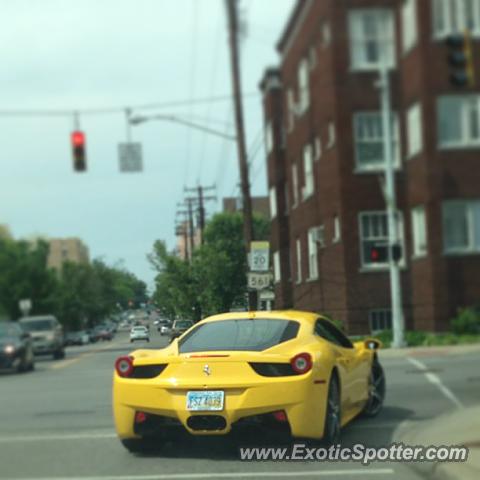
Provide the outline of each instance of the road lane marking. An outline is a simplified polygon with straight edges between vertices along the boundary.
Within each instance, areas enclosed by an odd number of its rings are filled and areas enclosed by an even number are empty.
[[[10,436],[0,437],[0,443],[13,443],[36,442],[52,441],[75,440],[89,440],[100,439],[117,438],[117,435],[113,432],[89,432],[69,434],[52,434],[34,435]]]
[[[423,372],[428,381],[437,387],[456,407],[460,409],[464,408],[463,404],[458,398],[441,380],[439,376],[431,372],[429,368],[422,362],[415,358],[407,357],[407,360],[418,369]]]
[[[81,360],[89,357],[95,354],[109,351],[112,347],[116,348],[122,344],[122,342],[118,341],[105,346],[102,345],[100,348],[90,350],[86,352],[80,354],[76,357],[59,362],[54,364],[47,369],[49,370],[55,370],[65,368],[80,361]]]
[[[390,468],[376,469],[372,469],[364,467],[360,469],[326,470],[299,471],[291,472],[233,472],[217,473],[183,473],[148,475],[113,475],[85,477],[34,477],[9,479],[4,480],[170,480],[224,478],[277,478],[322,477],[362,476],[383,475],[392,475],[396,472]]]

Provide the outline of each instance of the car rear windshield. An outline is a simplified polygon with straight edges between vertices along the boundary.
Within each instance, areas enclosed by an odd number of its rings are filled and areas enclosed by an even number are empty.
[[[24,330],[28,332],[43,331],[48,331],[54,329],[54,322],[50,319],[44,319],[40,320],[25,321],[21,322],[21,325]]]
[[[179,341],[179,352],[184,353],[210,351],[262,351],[297,337],[299,326],[299,322],[280,319],[233,319],[201,324],[189,333]]]

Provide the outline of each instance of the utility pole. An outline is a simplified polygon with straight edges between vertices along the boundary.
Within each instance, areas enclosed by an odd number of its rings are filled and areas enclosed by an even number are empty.
[[[205,212],[205,202],[210,201],[216,201],[216,196],[206,196],[203,194],[207,191],[212,191],[216,189],[216,185],[206,187],[199,185],[197,187],[191,188],[185,187],[184,190],[186,192],[197,192],[197,197],[199,218],[200,242],[202,245],[204,242],[204,232],[206,215]]]
[[[177,216],[182,215],[185,219],[181,221],[180,225],[176,224],[176,232],[177,236],[182,235],[184,244],[185,254],[184,260],[187,261],[191,259],[191,254],[189,244],[188,221],[188,210],[177,210]]]
[[[399,237],[397,215],[397,210],[395,176],[392,141],[393,137],[392,132],[392,113],[390,93],[390,77],[388,57],[388,44],[384,42],[381,66],[379,73],[380,80],[379,85],[381,96],[382,118],[384,152],[385,162],[385,196],[388,224],[388,243],[391,298],[391,302],[393,325],[393,346],[399,348],[404,346],[404,319],[402,301],[401,281],[400,270],[398,262],[394,257],[394,250],[399,244]],[[385,18],[383,28],[387,30],[387,21]]]
[[[240,68],[238,42],[239,30],[237,8],[237,0],[225,0],[228,20],[229,37],[231,64],[231,69],[236,128],[237,136],[236,134],[243,206],[243,220],[244,238],[247,257],[250,251],[250,245],[253,239],[253,220],[248,167],[245,139],[244,120],[243,116]],[[253,291],[249,293],[249,309],[256,310],[258,306],[257,292]]]

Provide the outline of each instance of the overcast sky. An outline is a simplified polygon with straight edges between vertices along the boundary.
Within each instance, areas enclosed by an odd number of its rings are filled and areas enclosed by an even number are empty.
[[[87,139],[88,173],[73,174],[69,138],[73,125],[73,115],[28,117],[0,116],[0,223],[8,224],[16,238],[39,234],[51,237],[80,236],[89,246],[92,257],[104,257],[109,263],[122,259],[127,267],[151,285],[155,276],[145,258],[156,239],[164,239],[173,249],[176,204],[182,199],[183,186],[218,184],[218,198],[234,195],[238,177],[237,157],[234,143],[166,122],[153,122],[133,128],[134,140],[142,142],[145,168],[142,174],[121,174],[118,168],[117,143],[126,140],[125,116],[119,113],[106,115],[81,114],[80,122]],[[211,97],[231,93],[224,1],[219,0],[16,0],[2,3],[0,22],[0,110],[84,110],[108,107],[123,107]],[[258,84],[265,68],[279,62],[274,48],[295,0],[243,0],[240,5],[248,28],[242,44],[243,93],[258,93]],[[234,129],[231,101],[135,111],[138,113],[174,113],[224,131]],[[261,97],[247,96],[244,102],[247,131],[247,144],[251,146],[262,127]],[[262,147],[254,159],[252,181],[254,194],[266,194],[265,161]],[[220,202],[209,206],[210,214],[222,207]]]

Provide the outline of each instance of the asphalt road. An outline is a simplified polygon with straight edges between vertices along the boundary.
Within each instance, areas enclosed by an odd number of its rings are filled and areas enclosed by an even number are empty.
[[[335,462],[241,462],[238,458],[238,446],[262,442],[258,437],[238,439],[224,438],[197,438],[169,443],[157,454],[149,456],[135,456],[128,453],[115,437],[111,411],[111,383],[113,364],[116,357],[132,349],[125,332],[120,334],[111,342],[67,349],[67,358],[60,361],[38,360],[35,372],[24,374],[0,374],[0,479],[57,480],[70,477],[86,480],[106,480],[129,479],[136,480],[240,478],[290,478],[392,479],[420,479],[405,463],[374,463],[366,467],[355,463]],[[357,419],[343,431],[343,443],[350,446],[359,443],[378,446],[390,444],[397,428],[405,428],[454,409],[478,403],[480,353],[446,355],[433,352],[427,356],[407,358],[383,358],[388,382],[388,391],[385,408],[379,416],[372,420]],[[163,346],[166,341],[154,331],[152,342],[144,345],[152,348]]]

